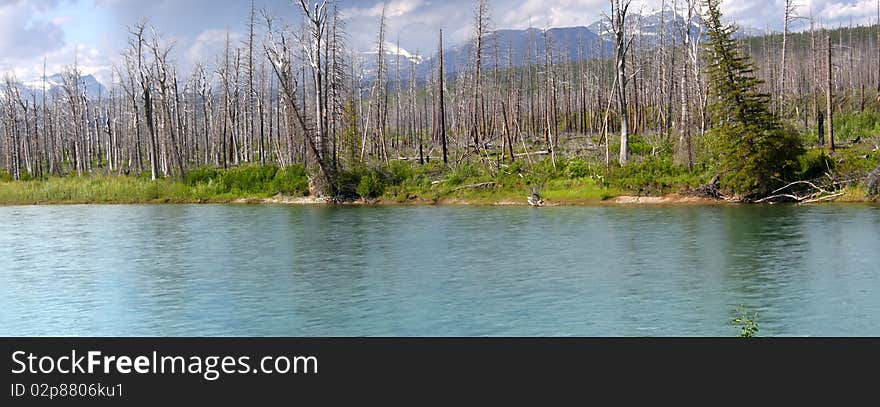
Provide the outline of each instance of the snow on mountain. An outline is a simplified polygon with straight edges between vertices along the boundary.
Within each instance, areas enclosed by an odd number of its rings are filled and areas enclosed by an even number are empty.
[[[659,45],[661,34],[668,39],[674,38],[680,44],[684,38],[687,27],[686,17],[669,10],[646,15],[636,14],[628,14],[625,22],[627,35],[632,35],[638,40],[654,45]],[[615,37],[607,18],[603,18],[589,25],[589,29],[599,35],[611,41]],[[694,17],[690,23],[691,39],[696,40],[701,32],[701,22],[698,17]]]
[[[531,28],[527,29],[501,29],[489,34],[483,60],[486,67],[491,67],[495,62],[493,55],[495,48],[492,41],[497,41],[499,66],[506,66],[509,59],[512,66],[520,66],[528,62],[537,63],[544,56],[546,43],[545,33],[552,43],[554,57],[562,61],[613,55],[613,36],[607,19],[601,19],[585,27],[562,27],[546,29]],[[663,13],[657,13],[641,15],[634,13],[627,16],[626,27],[627,35],[633,35],[637,43],[643,47],[652,47],[659,46],[662,33],[667,43],[673,39],[679,44],[683,42],[687,29],[686,18],[670,10]],[[471,46],[466,43],[452,46],[443,51],[446,72],[450,77],[465,71],[470,60]],[[705,37],[705,31],[699,18],[695,16],[690,23],[691,40],[696,41]],[[430,72],[432,63],[436,57],[431,56],[418,66],[419,77],[426,77]],[[752,29],[740,28],[735,37],[743,37],[763,34]]]
[[[389,42],[384,42],[383,51],[387,63],[393,64],[398,56],[407,61],[417,64],[423,63],[423,57],[419,55],[412,53],[396,44]],[[378,52],[378,46],[372,50],[361,52],[360,57],[361,61],[367,64],[371,64],[376,65],[376,58],[375,56]]]
[[[396,56],[398,55],[414,63],[418,64],[422,62],[423,60],[422,56],[414,54],[399,46],[399,44],[393,44],[387,41],[385,45],[386,53],[392,56]],[[374,50],[374,54],[378,50]]]
[[[22,81],[19,87],[23,96],[29,96],[34,92],[39,100],[42,98],[42,93],[45,88],[48,96],[60,94],[64,85],[62,74],[58,73],[47,77],[41,77],[27,81]],[[100,93],[104,98],[109,94],[106,87],[90,74],[80,76],[79,85],[80,92],[85,91],[86,96],[91,99],[97,99]]]
[[[48,91],[55,87],[59,87],[63,86],[60,75],[57,74],[50,77],[42,77],[38,78],[28,81],[23,81],[21,84],[22,87],[26,89],[40,90],[45,89]]]
[[[409,81],[410,64],[414,64],[419,68],[425,60],[422,56],[411,52],[397,45],[390,42],[385,42],[383,48],[386,75],[392,78],[396,78],[396,72],[398,68],[397,63],[400,62],[400,73],[402,81]],[[362,79],[368,82],[375,78],[378,67],[378,62],[376,57],[378,53],[378,46],[372,50],[360,52],[355,54],[356,61],[352,61],[359,70],[362,70],[364,76]],[[421,76],[417,70],[417,77]]]
[[[501,29],[488,34],[484,40],[485,47],[482,58],[484,67],[491,68],[497,65],[501,67],[540,63],[546,54],[548,43],[552,45],[552,56],[557,62],[587,58],[603,55],[607,56],[611,52],[610,41],[601,42],[596,34],[585,26],[553,28],[545,30],[535,28],[523,29]],[[466,71],[473,51],[471,44],[460,44],[443,50],[444,65],[447,76],[453,77]],[[432,56],[417,68],[421,77],[429,75],[432,66],[436,66],[436,56]]]

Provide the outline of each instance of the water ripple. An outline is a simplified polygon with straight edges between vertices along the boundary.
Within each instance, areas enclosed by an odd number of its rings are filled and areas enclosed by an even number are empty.
[[[562,208],[478,208],[456,207],[336,208],[164,205],[160,206],[64,206],[0,207],[0,318],[0,335],[315,336],[435,336],[458,335],[620,336],[735,335],[727,320],[737,303],[761,311],[761,335],[880,336],[880,273],[876,266],[880,252],[880,210],[870,206],[767,207]]]

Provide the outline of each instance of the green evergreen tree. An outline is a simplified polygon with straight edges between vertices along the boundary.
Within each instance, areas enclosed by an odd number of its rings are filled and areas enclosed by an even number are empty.
[[[348,101],[343,105],[342,119],[342,123],[344,127],[342,131],[340,143],[343,157],[348,167],[358,167],[362,165],[359,154],[360,150],[359,146],[361,141],[360,134],[361,131],[358,125],[358,113],[355,105],[353,101]]]
[[[750,57],[742,53],[733,37],[737,27],[721,23],[720,0],[705,0],[707,12],[705,21],[708,37],[706,46],[707,74],[710,86],[710,98],[709,113],[714,123],[708,134],[708,142],[717,162],[721,175],[721,186],[728,191],[748,197],[764,194],[785,180],[793,177],[797,167],[797,158],[804,150],[797,132],[783,126],[769,110],[770,96],[759,92],[758,88],[762,81],[756,77],[756,68]]]

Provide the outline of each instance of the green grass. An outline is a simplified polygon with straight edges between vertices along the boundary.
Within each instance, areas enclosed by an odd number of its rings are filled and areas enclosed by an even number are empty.
[[[613,187],[605,186],[602,182],[595,179],[587,178],[579,178],[581,179],[568,180],[562,179],[556,180],[552,180],[546,184],[546,189],[541,193],[545,198],[551,201],[562,202],[594,201],[603,201],[623,194],[621,191]]]
[[[167,180],[158,180],[154,182],[133,177],[66,177],[35,181],[6,182],[0,183],[0,202],[8,204],[57,203],[129,203],[170,201],[180,201],[192,199],[192,191],[184,185],[178,182]]]
[[[614,168],[608,178],[608,184],[620,190],[637,193],[641,195],[660,195],[677,192],[683,189],[694,188],[710,180],[712,175],[708,172],[702,174],[698,171],[688,171],[687,167],[676,164],[668,157],[649,157],[639,162],[635,162],[626,166]]]
[[[507,163],[471,161],[446,166],[436,161],[423,165],[410,161],[393,161],[389,164],[371,167],[360,165],[337,174],[337,189],[344,199],[404,203],[430,203],[459,202],[477,204],[511,203],[524,204],[534,185],[547,202],[559,204],[595,203],[623,195],[656,196],[685,192],[709,181],[716,173],[710,164],[697,164],[692,171],[673,160],[671,148],[649,148],[642,138],[634,137],[634,144],[640,145],[627,166],[605,166],[600,158],[556,158],[556,166],[548,156],[533,162],[521,161]],[[148,203],[229,202],[242,199],[258,201],[275,195],[298,196],[308,195],[308,173],[303,166],[278,167],[273,165],[252,165],[227,169],[199,168],[190,170],[184,179],[163,179],[151,181],[148,173],[135,176],[54,177],[42,180],[13,181],[7,172],[0,171],[0,204],[69,203]],[[829,154],[821,147],[810,148],[798,158],[797,180],[824,177],[828,170],[836,174],[864,174],[880,164],[880,153],[872,151],[876,137],[856,144],[841,144],[835,153]],[[847,188],[847,194],[838,200],[868,202],[864,186]]]
[[[308,193],[308,180],[304,169],[300,165],[282,169],[272,166],[247,166],[227,170],[207,169],[192,170],[184,180],[164,179],[152,181],[147,177],[134,176],[64,177],[54,177],[43,180],[20,181],[16,182],[6,180],[0,181],[0,203],[8,204],[63,203],[172,203],[197,202],[228,202],[236,199],[263,198],[279,194],[299,196]]]
[[[460,201],[476,204],[509,203],[524,203],[534,185],[547,201],[563,204],[598,202],[624,194],[657,195],[666,194],[697,186],[706,179],[707,175],[694,175],[685,168],[672,163],[671,159],[650,157],[641,159],[626,167],[606,167],[598,162],[585,159],[558,159],[555,168],[549,158],[530,165],[523,162],[505,164],[498,168],[494,162],[489,167],[476,163],[465,163],[445,169],[433,164],[422,166],[413,163],[397,162],[392,165],[398,176],[393,176],[386,171],[379,179],[383,180],[381,200],[393,202],[425,201],[429,202]],[[369,191],[379,190],[372,175],[369,181]]]
[[[858,138],[862,140],[880,137],[880,111],[868,110],[862,112],[848,113],[834,116],[834,132],[836,141],[841,142],[850,142]]]

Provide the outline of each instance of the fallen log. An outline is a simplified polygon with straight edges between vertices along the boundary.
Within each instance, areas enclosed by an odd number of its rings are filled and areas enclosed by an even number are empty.
[[[830,195],[824,196],[820,198],[809,199],[804,201],[801,202],[803,203],[814,203],[829,200],[834,199],[841,196],[845,194],[845,192],[840,192]]]
[[[799,202],[801,201],[801,198],[795,195],[787,194],[776,194],[778,195],[773,195],[754,201],[756,203],[761,203],[776,199],[783,198],[788,198],[794,201]]]
[[[455,191],[463,189],[474,189],[487,187],[492,186],[494,186],[498,183],[494,182],[482,182],[484,183],[471,184],[458,187],[453,189],[453,191]]]
[[[517,153],[513,155],[516,157],[526,156],[537,155],[547,155],[551,154],[551,152],[546,150],[541,150],[543,151],[538,151],[523,153]]]
[[[771,192],[775,194],[776,193],[784,190],[792,186],[800,184],[804,184],[809,185],[815,189],[819,191],[827,193],[828,191],[820,187],[819,187],[813,183],[808,181],[794,181],[796,182],[792,182],[785,186],[777,189]]]
[[[393,160],[404,161],[417,161],[421,158],[417,156],[415,157],[404,157],[390,158],[390,160],[395,161]],[[437,160],[442,159],[442,157],[424,156],[423,158],[427,160]]]
[[[776,200],[782,198],[786,198],[799,204],[804,203],[814,203],[823,201],[832,200],[841,196],[845,195],[845,191],[828,192],[823,190],[824,191],[815,192],[811,194],[803,196],[799,196],[791,194],[778,194],[755,200],[754,203],[761,203]]]

